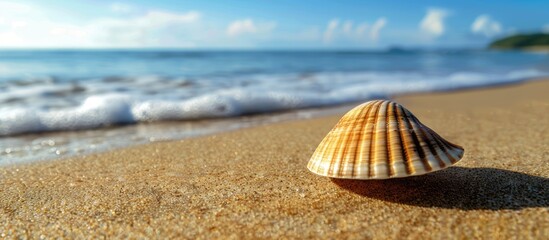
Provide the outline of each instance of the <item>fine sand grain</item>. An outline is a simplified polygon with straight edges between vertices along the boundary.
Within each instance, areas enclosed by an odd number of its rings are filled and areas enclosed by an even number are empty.
[[[91,238],[111,237],[124,238],[294,238],[425,239],[547,239],[549,232],[549,81],[538,81],[524,84],[485,89],[402,97],[397,99],[422,121],[448,140],[465,147],[465,156],[456,166],[424,176],[394,180],[372,181],[334,180],[312,174],[305,168],[310,156],[320,141],[341,116],[276,124],[194,139],[151,144],[78,158],[0,168],[0,237]]]

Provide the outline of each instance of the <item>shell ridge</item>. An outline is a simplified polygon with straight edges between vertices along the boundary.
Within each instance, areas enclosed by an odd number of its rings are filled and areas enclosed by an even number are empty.
[[[430,147],[429,140],[426,136],[422,136],[423,125],[421,123],[417,118],[410,113],[408,111],[409,122],[410,120],[415,136],[416,141],[417,139],[417,147],[422,150],[423,155],[421,159],[423,166],[424,164],[424,168],[427,172],[434,171],[432,170],[436,168],[441,165],[440,164],[437,159],[436,167],[435,163],[430,160],[429,154],[431,149],[427,147]]]
[[[377,121],[378,115],[381,108],[380,104],[376,105],[377,109],[375,111],[374,118],[371,129],[372,129],[372,134],[370,142],[369,150],[368,165],[368,177],[372,177],[373,170],[372,169],[373,155],[373,151],[375,148],[374,140],[376,139],[376,130],[377,124],[375,124]]]
[[[405,113],[407,117],[406,121],[407,120],[412,130],[411,133],[414,144],[415,149],[418,153],[421,161],[426,172],[431,172],[432,168],[429,163],[426,155],[423,148],[422,147],[416,132],[417,132],[416,128],[412,122],[410,118],[411,113],[410,115],[407,111]]]
[[[314,152],[311,158],[311,160],[308,164],[308,168],[313,170],[318,171],[318,169],[316,166],[319,161],[320,155],[325,147],[325,144],[324,144],[327,138],[329,138],[329,134],[322,139],[322,140],[319,145],[322,147],[317,147]]]
[[[447,145],[451,148],[455,148],[463,150],[463,147],[452,143],[441,137],[441,138],[446,144]]]
[[[443,139],[447,144],[448,145],[452,148],[452,152],[456,153],[457,155],[458,156],[454,156],[457,158],[456,163],[460,159],[462,158],[464,151],[463,147],[460,146],[452,143],[444,139]]]
[[[393,113],[397,127],[396,126],[397,129],[398,139],[400,142],[401,147],[400,147],[402,159],[403,160],[402,162],[405,168],[405,170],[407,174],[411,174],[411,170],[408,165],[407,163],[409,158],[406,147],[401,145],[405,144],[404,143],[403,136],[401,132],[402,130],[402,125],[400,117],[399,108],[397,103],[393,103]]]
[[[344,130],[346,132],[348,132],[348,130],[352,130],[351,131],[350,137],[347,133],[345,136],[342,140],[344,144],[342,151],[339,155],[339,152],[338,154],[340,157],[340,159],[347,159],[347,152],[349,145],[350,144],[346,144],[347,142],[352,141],[355,139],[355,134],[356,136],[355,130],[358,124],[354,123],[352,124],[348,124]],[[343,172],[345,167],[348,163],[344,161],[342,161],[338,166],[337,172],[336,176],[343,176]],[[353,119],[357,119],[361,115],[364,110],[364,107],[359,110],[354,114],[352,115]]]
[[[444,163],[446,165],[445,167],[449,166],[453,164],[451,158],[448,157],[448,153],[445,150],[445,146],[440,142],[439,138],[432,133],[432,131],[428,131],[430,130],[424,126],[423,128],[426,132],[429,136],[430,135],[433,141],[435,146],[434,147],[439,157]]]
[[[359,151],[358,150],[361,144],[363,136],[366,135],[363,133],[365,126],[366,128],[367,119],[365,119],[366,124],[361,124],[358,133],[359,131],[359,137],[357,142],[356,140],[355,149],[356,150],[354,155],[352,167],[351,172],[351,178],[354,178],[355,174],[355,170],[358,169],[356,163],[356,162],[358,158]],[[363,114],[365,115],[362,115],[362,111],[360,117],[363,118],[367,118],[369,115],[371,108],[371,107],[367,108],[363,108],[363,110],[366,109],[366,113]],[[377,102],[377,101],[373,103],[372,104],[378,103]]]
[[[459,148],[453,147],[455,145],[448,141],[442,138],[441,138],[444,143],[445,143],[449,150],[449,153],[452,157],[454,159],[454,163],[458,161],[461,157],[459,155],[457,150],[459,149],[460,153],[462,148],[460,146]],[[455,154],[457,155],[454,155]]]
[[[360,151],[360,159],[355,167],[357,167],[353,171],[353,178],[362,178],[365,172],[368,175],[369,167],[366,163],[366,167],[364,162],[368,162],[370,157],[369,153],[370,149],[369,145],[367,151],[365,144],[361,142]],[[372,129],[372,127],[368,128],[369,125],[374,124],[370,120],[370,118],[377,108],[383,101],[375,100],[369,108],[366,116],[364,116],[365,120],[364,129],[367,129],[361,136],[361,141],[366,142],[367,138],[371,137],[367,131]],[[367,168],[366,170],[359,168],[364,166]],[[369,141],[371,144],[371,139]]]
[[[315,169],[315,170],[317,173],[320,169],[321,164],[324,160],[324,157],[322,157],[325,152],[327,148],[327,141],[328,143],[330,138],[331,140],[331,134],[329,134],[321,141],[320,146],[321,144],[322,148],[316,150],[315,153],[317,153],[316,156],[314,164],[312,164],[311,168]]]
[[[399,105],[399,122],[402,121],[403,124],[401,126],[402,128],[400,132],[399,132],[401,136],[401,142],[404,146],[403,148],[405,152],[406,157],[405,164],[409,174],[413,174],[417,171],[413,165],[412,163],[413,159],[412,154],[409,152],[410,148],[407,141],[406,136],[401,133],[404,132],[409,132],[410,127],[409,126],[407,121],[406,120],[406,116],[405,111],[401,105]],[[402,118],[401,120],[400,118],[401,116]]]
[[[333,176],[334,172],[335,163],[334,162],[338,160],[338,156],[341,144],[341,141],[346,138],[347,135],[346,134],[343,136],[339,135],[335,135],[337,136],[334,140],[336,141],[333,147],[334,148],[332,152],[331,153],[330,163],[328,169],[327,174]],[[342,123],[343,130],[339,128],[341,128],[342,127],[336,128],[341,132],[345,132],[346,128],[349,127],[350,124],[344,124],[342,119],[338,124],[339,126],[339,123]]]
[[[450,142],[443,138],[433,130],[421,123],[417,117],[413,116],[412,116],[420,125],[421,126],[425,128],[430,130],[432,132],[440,139],[446,143],[445,145],[449,147],[450,149],[455,148],[457,148],[463,150],[463,147],[456,144]]]
[[[451,148],[450,148],[441,140],[442,138],[435,132],[432,129],[428,128],[427,128],[431,134],[435,136],[435,140],[436,140],[438,145],[444,152],[452,164],[456,162],[458,161],[450,154]]]
[[[456,152],[456,149],[459,149],[461,153],[462,151],[463,153],[463,149],[462,147],[451,143],[443,138],[431,129],[430,128],[431,132],[432,132],[439,137],[439,141],[443,143],[446,147],[448,151],[447,152],[448,155],[451,156],[452,163],[454,163],[460,160],[461,156],[454,156],[452,153]],[[453,146],[457,146],[458,147],[453,147]]]
[[[312,157],[310,158],[315,161],[314,162],[314,163],[318,162],[315,160],[318,158],[320,150],[322,149],[317,147],[313,153]],[[319,146],[323,146],[323,144],[325,141],[325,139],[329,136],[325,136],[321,141],[319,144]],[[312,166],[313,161],[310,161],[308,164],[308,168]]]
[[[389,104],[389,101],[382,101],[379,107],[376,120],[374,123],[375,125],[375,137],[373,141],[374,143],[373,154],[371,158],[372,178],[378,178],[382,179],[387,178],[387,159],[386,144],[387,140],[386,135],[386,120],[387,108]]]
[[[446,167],[446,165],[442,159],[441,159],[433,145],[431,144],[426,144],[428,148],[431,153],[431,155],[433,155],[437,161],[438,164],[441,169]],[[413,118],[420,124],[419,127],[420,133],[422,136],[424,138],[429,140],[429,143],[431,142],[435,142],[436,141],[432,135],[427,134],[427,133],[424,127],[417,119],[418,118]]]
[[[315,159],[315,163],[310,167],[313,169],[318,173],[319,172],[323,162],[326,160],[324,156],[327,154],[325,154],[328,149],[330,140],[333,138],[333,133],[335,128],[334,128],[327,134],[325,138],[321,141],[320,146],[323,146],[315,151],[316,154],[317,152],[317,156]],[[324,173],[325,176],[328,173]]]
[[[387,104],[385,120],[386,130],[386,137],[385,135],[386,140],[385,145],[386,145],[387,157],[387,173],[389,177],[393,176],[394,174],[393,167],[393,157],[391,154],[390,132],[389,129],[390,125],[389,124],[390,112],[390,108],[391,108],[393,104],[389,103],[390,104]]]

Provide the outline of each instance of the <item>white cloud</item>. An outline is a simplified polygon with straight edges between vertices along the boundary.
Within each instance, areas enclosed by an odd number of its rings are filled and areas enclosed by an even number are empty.
[[[179,23],[183,24],[195,22],[199,20],[202,14],[196,11],[192,11],[184,13],[175,13],[164,11],[149,11],[147,14],[134,20],[138,22],[141,25],[151,25],[174,24],[179,24]]]
[[[379,33],[380,31],[386,24],[387,23],[386,18],[380,18],[371,26],[370,36],[372,40],[377,40],[379,37]]]
[[[332,41],[333,41],[334,36],[335,32],[338,27],[339,23],[339,20],[337,19],[332,19],[328,24],[324,33],[324,42],[328,43]]]
[[[3,1],[1,2],[0,3],[0,16],[9,15],[12,13],[23,14],[36,13],[36,8],[31,5],[20,3],[16,1]]]
[[[189,41],[188,31],[200,20],[201,16],[200,12],[192,11],[185,13],[176,13],[156,10],[158,11],[150,11],[143,15],[134,18],[124,19],[109,18],[96,20],[84,28],[89,32],[90,37],[102,44],[117,47],[160,47],[168,45],[176,47],[188,47],[192,45]]]
[[[348,34],[346,35],[352,34],[353,28],[353,22],[351,21],[346,21],[343,25],[343,33]]]
[[[483,35],[487,37],[491,37],[498,34],[502,32],[502,28],[500,23],[490,18],[490,16],[484,14],[479,16],[478,16],[472,24],[471,26],[471,30],[473,33]]]
[[[229,36],[235,36],[249,34],[267,34],[271,32],[276,26],[276,22],[257,23],[250,19],[243,19],[241,20],[237,20],[230,23],[226,31]]]
[[[116,18],[112,17],[97,19],[91,19],[85,23],[76,24],[50,20],[47,9],[30,4],[22,4],[11,2],[0,2],[0,48],[68,48],[72,47],[80,48],[115,47],[161,47],[165,46],[176,47],[188,47],[193,45],[192,40],[196,40],[197,35],[204,34],[196,29],[202,14],[195,11],[180,13],[164,11],[148,11],[141,15],[131,18]]]
[[[386,17],[379,18],[371,25],[365,22],[361,23],[355,26],[352,21],[346,20],[342,25],[338,19],[333,19],[329,21],[324,32],[324,37],[323,39],[325,43],[330,43],[337,39],[342,39],[360,41],[367,39],[374,41],[378,40],[380,31],[384,28],[387,23]]]
[[[444,20],[448,15],[447,11],[443,9],[433,8],[429,8],[425,16],[421,21],[419,26],[420,26],[421,31],[427,34],[431,37],[437,37],[441,36],[444,32],[445,31]]]
[[[549,24],[546,24],[542,29],[543,32],[545,33],[549,33]]]
[[[227,34],[233,36],[239,35],[245,33],[254,33],[257,31],[257,27],[256,27],[254,22],[250,19],[246,19],[244,20],[238,20],[233,22],[228,26],[227,30]]]
[[[55,45],[62,46],[69,46],[75,42],[81,43],[85,34],[83,30],[78,29],[78,26],[68,24],[52,22],[49,18],[47,9],[39,8],[34,5],[11,1],[0,1],[0,48],[11,47],[51,47]]]
[[[50,34],[54,36],[59,36],[63,37],[64,36],[83,37],[87,36],[88,33],[84,30],[83,30],[78,27],[67,25],[65,26],[59,25],[55,26],[52,26],[49,31]]]
[[[64,21],[51,16],[58,11],[34,4],[5,1],[0,0],[0,48],[158,48],[164,47],[175,48],[212,47],[254,47],[260,41],[271,37],[270,33],[276,26],[276,22],[257,22],[250,19],[239,20],[231,23],[229,27],[204,21],[201,13],[196,11],[180,12],[174,12],[162,10],[146,10],[133,5],[130,14],[121,14],[128,10],[128,6],[118,4],[106,5],[104,9],[109,11],[111,15],[104,17],[81,18],[76,21]]]
[[[366,35],[369,28],[370,27],[368,23],[361,23],[361,24],[357,26],[356,30],[356,34],[359,36],[363,36],[365,33]]]
[[[115,2],[111,4],[110,4],[109,8],[112,12],[119,13],[128,13],[134,11],[134,7],[131,5],[123,3]]]

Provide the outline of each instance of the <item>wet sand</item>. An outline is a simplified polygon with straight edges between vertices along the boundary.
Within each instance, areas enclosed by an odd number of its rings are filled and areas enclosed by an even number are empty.
[[[455,92],[405,96],[395,99],[414,113],[424,123],[448,140],[465,148],[465,157],[452,168],[413,178],[377,181],[334,180],[312,174],[306,168],[307,161],[319,142],[341,116],[335,116],[275,124],[180,141],[154,143],[78,158],[18,165],[0,168],[0,237],[126,238],[292,238],[437,239],[457,238],[464,239],[541,239],[549,235],[549,80],[521,84]]]

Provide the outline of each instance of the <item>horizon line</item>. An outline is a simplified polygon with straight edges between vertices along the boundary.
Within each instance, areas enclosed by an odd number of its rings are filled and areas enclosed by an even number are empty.
[[[190,52],[197,51],[244,51],[249,52],[272,51],[278,51],[285,52],[283,51],[324,52],[375,52],[398,51],[422,51],[467,50],[491,50],[486,47],[473,47],[469,46],[457,47],[433,47],[417,46],[413,47],[395,46],[388,46],[390,47],[378,48],[214,48],[216,47],[208,48],[191,48],[169,47],[100,47],[96,48],[74,47],[27,47],[29,48],[22,47],[10,48],[0,47],[0,51],[186,51]]]

